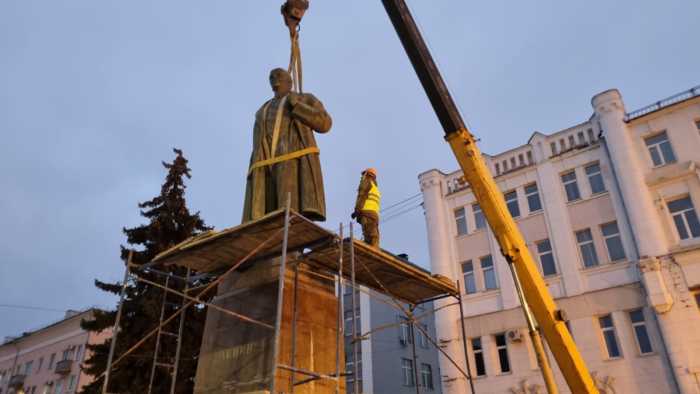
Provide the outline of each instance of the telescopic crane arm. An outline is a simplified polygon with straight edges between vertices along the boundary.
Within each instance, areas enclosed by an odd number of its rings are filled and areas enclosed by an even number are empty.
[[[467,128],[451,96],[404,0],[381,0],[438,118],[444,131],[446,140],[449,144],[499,244],[501,251],[509,263],[514,264],[518,278],[521,283],[526,301],[533,313],[556,361],[572,393],[598,393],[593,380],[564,322],[563,313],[558,310],[520,232],[508,210],[504,198],[483,159],[474,137]]]

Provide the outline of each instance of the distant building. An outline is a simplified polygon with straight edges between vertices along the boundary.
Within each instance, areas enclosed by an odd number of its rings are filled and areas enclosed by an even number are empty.
[[[415,330],[415,345],[417,358],[414,365],[412,357],[412,339],[408,324],[396,324],[405,321],[401,312],[391,306],[392,302],[389,298],[373,292],[371,297],[364,288],[356,296],[356,320],[358,335],[367,333],[374,329],[378,330],[362,341],[358,349],[360,385],[360,394],[382,394],[386,393],[397,394],[416,394],[416,384],[422,393],[442,394],[438,358],[438,352],[421,333],[419,329]],[[346,372],[353,372],[353,353],[351,345],[352,325],[352,299],[350,286],[346,286],[344,299]],[[425,316],[421,321],[421,326],[433,339],[435,335],[434,315],[428,312],[432,310],[432,304],[426,304],[415,309],[415,316]],[[347,394],[353,394],[355,378],[347,376]],[[416,382],[414,368],[418,368],[418,381]],[[386,325],[394,325],[388,329],[377,329]]]
[[[7,341],[0,345],[0,394],[66,394],[78,392],[82,387],[92,381],[92,377],[82,372],[81,363],[86,357],[86,345],[104,342],[110,335],[108,331],[98,334],[88,332],[80,328],[81,319],[92,319],[94,308],[83,312],[68,311],[64,319],[35,331],[26,333],[21,336]]]
[[[628,114],[619,91],[612,89],[592,98],[593,113],[589,120],[549,135],[535,132],[526,144],[494,156],[483,155],[559,307],[567,313],[568,326],[599,388],[608,393],[700,393],[700,203],[700,86]],[[471,189],[461,181],[461,171],[445,174],[433,169],[419,176],[424,202],[433,272],[462,282],[471,370],[478,393],[526,393],[545,392],[510,272]],[[437,313],[437,335],[452,355],[464,362],[457,309],[447,308]],[[441,357],[445,393],[468,393],[467,381]],[[561,392],[569,392],[560,371],[554,370]]]

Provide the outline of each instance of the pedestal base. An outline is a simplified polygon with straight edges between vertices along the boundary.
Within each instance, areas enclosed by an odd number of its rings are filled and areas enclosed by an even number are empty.
[[[273,367],[274,330],[244,321],[216,310],[208,311],[196,377],[195,394],[269,393]],[[296,291],[295,286],[294,264],[288,263],[285,277],[283,313],[278,364],[292,365],[292,334],[295,297],[296,292],[296,320],[295,367],[328,375],[334,374],[336,369],[336,348],[340,353],[340,371],[344,371],[343,341],[338,348],[336,342],[338,311],[334,282],[307,273],[303,263],[299,263]],[[214,303],[222,307],[274,326],[275,322],[278,295],[279,259],[258,263],[244,271],[233,273],[221,283]],[[327,379],[319,379],[294,386],[294,393],[336,393],[336,381]],[[292,373],[278,367],[275,376],[277,393],[291,393]],[[300,382],[309,379],[308,375],[296,373],[293,381]],[[345,382],[341,379],[341,392],[345,392]]]

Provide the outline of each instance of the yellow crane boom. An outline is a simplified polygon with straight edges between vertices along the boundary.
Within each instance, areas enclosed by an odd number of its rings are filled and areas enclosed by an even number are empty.
[[[503,196],[483,159],[474,137],[467,128],[451,96],[404,0],[382,0],[384,6],[444,130],[446,139],[477,199],[507,261],[515,266],[515,271],[521,285],[525,300],[530,308],[569,387],[573,393],[598,393],[593,380],[565,324],[563,314],[557,307],[531,255],[522,235],[508,210]]]

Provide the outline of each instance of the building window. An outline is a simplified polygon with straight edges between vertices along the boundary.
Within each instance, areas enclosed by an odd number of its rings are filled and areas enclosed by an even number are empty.
[[[29,361],[25,363],[24,374],[28,376],[29,375],[32,373],[33,361]]]
[[[498,174],[499,176],[501,172],[500,168],[500,164],[499,163],[495,163],[495,168],[497,176]]]
[[[508,209],[512,217],[516,218],[520,216],[519,206],[518,205],[517,192],[514,190],[505,194],[505,198]]]
[[[486,290],[497,289],[498,285],[496,279],[492,256],[488,255],[480,258],[480,263],[483,275],[485,288]]]
[[[553,156],[557,154],[557,147],[555,142],[551,142],[550,144],[550,148]]]
[[[532,151],[527,151],[526,155],[527,157],[528,164],[532,165],[534,161],[533,158]]]
[[[434,390],[432,371],[431,364],[421,363],[421,385],[426,388],[430,390]]]
[[[63,394],[63,380],[57,380],[55,384],[54,394]]]
[[[79,345],[77,348],[76,352],[75,357],[76,362],[80,363],[82,361],[81,356],[82,358],[82,345]]]
[[[429,344],[427,336],[423,332],[428,333],[428,326],[424,324],[420,324],[423,330],[418,330],[418,335],[420,340],[419,343],[421,347],[427,349],[429,348]]]
[[[411,344],[413,343],[411,333],[410,327],[405,317],[401,316],[398,316],[399,323],[399,340],[402,345]]]
[[[542,270],[544,276],[554,275],[557,273],[556,268],[554,257],[552,251],[551,244],[549,239],[544,239],[546,240],[541,241],[536,244],[538,254]]]
[[[611,261],[615,261],[624,260],[626,257],[624,249],[618,227],[617,222],[610,222],[612,223],[605,224],[601,226],[601,231],[603,235],[608,252],[609,257]]]
[[[512,170],[513,169],[517,168],[516,161],[515,157],[511,157],[510,160]]]
[[[525,166],[525,162],[523,154],[522,153],[518,155],[519,163],[520,166]]]
[[[671,214],[679,236],[681,240],[683,240],[700,236],[700,224],[692,202],[689,196],[669,202],[668,203],[668,208]]]
[[[525,186],[525,192],[528,204],[529,212],[534,212],[538,211],[542,209],[542,207],[537,185],[536,183]]]
[[[361,355],[358,353],[359,360],[357,364],[357,373],[358,371],[357,379],[353,376],[354,372],[354,363],[351,358],[351,360],[346,362],[346,373],[347,374],[346,380],[348,387],[347,392],[350,393],[354,392],[354,384],[358,384],[358,388],[360,393],[362,392],[362,380],[363,380]],[[352,355],[352,352],[346,353]],[[353,355],[349,357],[354,357]]]
[[[75,375],[71,375],[69,379],[68,387],[67,388],[68,392],[70,392],[74,390],[75,388],[76,377]]]
[[[584,145],[586,141],[585,142],[585,137],[583,132],[581,131],[577,133],[578,139],[578,140],[579,145]]]
[[[593,143],[595,141],[595,137],[594,134],[593,129],[589,128],[587,131],[588,137],[590,142]]]
[[[566,150],[565,139],[562,138],[559,141],[560,149],[563,153]]]
[[[352,331],[352,309],[344,311],[345,324],[344,328],[345,336],[352,336],[353,332]],[[361,325],[360,318],[360,309],[358,306],[356,309],[355,322],[357,335],[361,335],[360,329]]]
[[[589,182],[592,194],[596,194],[605,192],[606,190],[599,164],[595,163],[585,167],[585,171],[588,177]]]
[[[645,138],[645,142],[651,157],[654,167],[657,167],[676,162],[676,158],[672,148],[666,132],[665,131],[652,137]]]
[[[585,229],[576,232],[576,236],[579,246],[584,265],[586,267],[590,267],[597,266],[599,263],[592,236],[590,229]]]
[[[402,358],[402,365],[403,385],[406,386],[411,386],[411,387],[415,385],[414,376],[413,365],[413,361],[409,359]]]
[[[501,373],[506,373],[510,372],[510,366],[507,347],[507,342],[505,334],[501,333],[494,336],[499,359],[500,369],[501,367]]]
[[[653,350],[649,335],[646,326],[644,314],[642,309],[638,309],[630,312],[629,311],[629,315],[633,330],[634,331],[637,344],[640,354],[648,354],[653,352]]]
[[[44,359],[44,357],[41,357],[38,362],[37,369],[36,368],[36,373],[39,373],[43,365]]]
[[[568,139],[569,145],[570,147],[574,147],[576,145],[575,140],[575,139],[574,135],[569,135]]]
[[[580,199],[580,193],[577,182],[576,175],[575,171],[571,171],[560,176],[565,189],[567,198],[567,201],[571,202]]]
[[[461,208],[454,211],[455,220],[457,229],[457,234],[459,235],[463,235],[467,234],[467,225],[465,213],[465,208]]]
[[[473,203],[472,206],[475,224],[476,229],[482,229],[486,227],[486,222],[485,217],[478,203]]]
[[[473,353],[474,355],[476,375],[479,376],[485,376],[486,374],[485,362],[484,358],[482,345],[481,338],[473,338],[471,340]]]
[[[64,351],[62,360],[73,360],[74,353],[76,348],[77,347],[73,346]]]
[[[607,352],[609,358],[617,358],[621,356],[620,348],[619,347],[612,318],[610,314],[603,316],[599,317],[599,322],[602,332],[606,346]]]
[[[463,263],[462,266],[462,270],[464,281],[464,286],[466,294],[476,293],[476,288],[475,277],[474,273],[473,264],[471,260]]]
[[[508,171],[508,169],[509,169],[507,160],[503,160],[505,161],[502,161],[502,164],[504,173]]]

